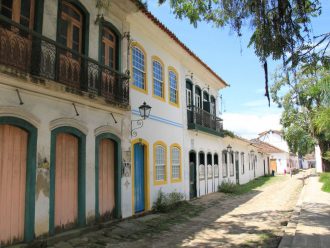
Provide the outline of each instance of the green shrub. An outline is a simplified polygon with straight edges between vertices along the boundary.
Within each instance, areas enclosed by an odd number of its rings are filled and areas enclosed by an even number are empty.
[[[159,212],[163,213],[168,212],[174,209],[179,205],[182,203],[185,198],[185,196],[183,193],[173,192],[166,194],[160,190],[159,189],[157,198],[153,205],[153,209],[155,212]]]
[[[238,188],[237,184],[235,184],[231,182],[227,181],[229,182],[223,182],[218,186],[218,190],[219,192],[228,193],[232,193],[232,194],[236,193]]]
[[[322,190],[326,192],[329,192],[330,194],[330,173],[321,173],[319,180],[319,181],[323,183]]]

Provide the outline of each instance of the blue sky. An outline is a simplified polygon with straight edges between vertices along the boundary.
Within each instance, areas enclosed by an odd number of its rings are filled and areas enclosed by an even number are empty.
[[[247,27],[244,31],[241,40],[232,32],[228,28],[220,29],[213,28],[211,24],[200,23],[196,29],[186,20],[176,20],[167,3],[159,7],[157,0],[148,0],[148,7],[151,12],[173,32],[184,43],[206,63],[231,86],[222,91],[224,101],[225,111],[222,115],[225,128],[233,131],[237,134],[247,138],[251,138],[256,137],[258,133],[270,129],[281,129],[279,122],[281,111],[272,103],[269,109],[267,100],[264,96],[264,74],[263,69],[257,57],[255,56],[253,48],[247,48],[251,32]],[[330,0],[322,0],[323,11],[320,18],[313,20],[313,30],[315,35],[329,31],[330,23]],[[269,72],[272,73],[280,62],[269,61]]]

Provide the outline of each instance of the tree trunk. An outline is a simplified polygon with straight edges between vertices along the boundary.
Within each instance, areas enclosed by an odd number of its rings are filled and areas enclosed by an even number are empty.
[[[319,145],[321,153],[322,159],[322,167],[324,172],[330,172],[330,161],[323,158],[323,156],[325,153],[325,152],[330,150],[330,141],[319,141]]]

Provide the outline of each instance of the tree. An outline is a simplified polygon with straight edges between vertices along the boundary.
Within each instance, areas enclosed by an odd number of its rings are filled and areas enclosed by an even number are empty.
[[[303,64],[306,67],[315,67],[320,64],[326,68],[330,68],[330,56],[327,52],[330,45],[330,32],[311,37],[311,18],[321,15],[321,4],[319,0],[168,0],[169,4],[174,13],[177,18],[188,18],[193,25],[197,26],[199,22],[203,21],[211,23],[218,27],[228,26],[235,31],[238,36],[242,36],[242,26],[249,25],[253,32],[250,38],[249,46],[253,46],[255,53],[258,57],[263,65],[265,76],[265,94],[269,100],[268,83],[268,71],[267,60],[270,58],[283,61],[283,66],[287,69],[294,70]],[[159,4],[163,4],[166,0],[158,0]]]
[[[291,151],[303,156],[313,150],[314,144],[318,144],[321,150],[323,163],[328,171],[330,171],[330,83],[330,72],[324,68],[311,72],[307,72],[303,70],[298,71],[293,78],[289,78],[289,75],[280,71],[275,74],[275,84],[271,87],[272,99],[279,104],[279,107],[283,107],[283,111],[281,119],[281,123],[283,127],[285,141],[287,141]]]

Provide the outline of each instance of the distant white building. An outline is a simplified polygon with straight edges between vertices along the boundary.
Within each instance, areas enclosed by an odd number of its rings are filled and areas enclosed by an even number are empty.
[[[272,152],[270,152],[271,157],[270,158],[270,169],[280,174],[288,172],[292,169],[299,169],[299,162],[298,157],[294,154],[290,153],[290,151],[287,142],[284,140],[282,132],[277,130],[269,130],[259,134],[259,137],[252,141],[256,142],[258,141],[267,143],[274,148]]]

